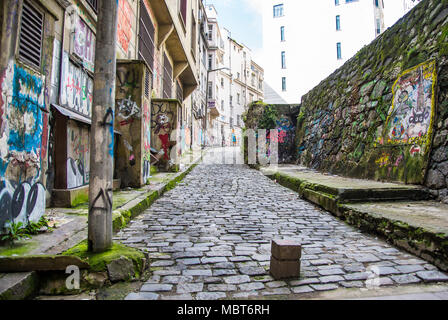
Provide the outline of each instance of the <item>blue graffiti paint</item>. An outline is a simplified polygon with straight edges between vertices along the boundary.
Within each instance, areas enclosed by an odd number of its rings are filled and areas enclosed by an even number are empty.
[[[18,118],[24,118],[26,114],[33,116],[33,126],[30,128],[25,128],[27,123],[24,120],[24,126],[10,129],[8,142],[10,151],[13,151],[38,154],[41,147],[41,142],[43,130],[43,114],[41,109],[45,109],[45,103],[43,98],[41,103],[38,101],[44,90],[44,83],[42,79],[29,73],[24,69],[14,65],[13,91],[11,107],[14,108]]]
[[[114,117],[114,112],[115,111],[111,110],[111,114],[112,118],[111,123],[109,126],[109,130],[111,141],[108,147],[110,157],[114,157],[114,121],[115,115]]]

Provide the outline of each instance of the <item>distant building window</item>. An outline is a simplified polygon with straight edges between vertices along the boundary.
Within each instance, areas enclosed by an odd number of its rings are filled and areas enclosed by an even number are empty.
[[[339,4],[339,0],[335,0],[335,5],[338,6]]]
[[[381,32],[381,24],[380,19],[376,19],[376,33],[378,36]]]
[[[278,4],[280,5],[274,5],[273,10],[273,16],[276,17],[280,17],[284,16],[284,9],[283,4]]]
[[[347,0],[344,2],[349,3],[353,2],[357,2],[360,0]]]
[[[213,57],[214,56],[210,55],[208,57],[208,69],[211,70],[213,66]]]
[[[375,0],[375,6],[378,7],[379,7],[379,0]]]
[[[282,77],[282,91],[286,91],[286,77]]]
[[[340,16],[338,14],[336,17],[336,29],[337,31],[341,30],[340,20]]]
[[[182,17],[184,25],[186,24],[187,7],[187,0],[180,0],[180,13]]]
[[[341,43],[339,41],[337,44],[337,58],[338,60],[342,59],[341,47]]]
[[[282,69],[286,69],[286,64],[285,51],[282,51],[281,54],[281,65]]]
[[[209,24],[211,25],[208,25],[208,40],[211,41],[213,40],[213,25]]]
[[[281,35],[281,40],[282,42],[285,41],[285,27],[283,26],[280,27]]]

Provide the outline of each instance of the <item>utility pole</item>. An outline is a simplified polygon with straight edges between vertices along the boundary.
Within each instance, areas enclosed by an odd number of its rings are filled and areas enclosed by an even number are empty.
[[[90,173],[89,196],[88,237],[88,250],[92,252],[102,252],[108,250],[112,245],[112,201],[113,179],[114,135],[115,89],[116,67],[116,44],[118,0],[99,0],[95,54],[95,67],[93,89],[93,99],[92,122],[90,136]]]

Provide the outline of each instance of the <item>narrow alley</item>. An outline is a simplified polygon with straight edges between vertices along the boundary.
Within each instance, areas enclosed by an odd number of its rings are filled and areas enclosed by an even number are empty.
[[[383,241],[362,233],[314,205],[300,199],[297,194],[277,184],[260,173],[244,165],[217,164],[219,159],[230,158],[239,153],[227,147],[225,154],[216,151],[198,166],[175,188],[167,193],[127,227],[117,234],[115,238],[125,244],[148,251],[151,258],[151,278],[141,287],[140,292],[130,294],[127,299],[198,299],[260,298],[267,296],[280,295],[284,298],[336,289],[369,287],[369,283],[382,287],[424,283],[448,280],[447,276],[432,265],[421,259],[397,249]],[[294,239],[302,244],[301,278],[285,281],[275,281],[269,274],[269,264],[272,239]],[[375,281],[369,280],[374,274],[380,274]]]

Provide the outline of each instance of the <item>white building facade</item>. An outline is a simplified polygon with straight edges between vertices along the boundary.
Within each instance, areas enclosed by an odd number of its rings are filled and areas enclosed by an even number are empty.
[[[225,146],[240,145],[242,140],[242,129],[244,125],[242,118],[243,113],[247,110],[247,105],[253,101],[263,100],[263,86],[264,70],[252,60],[251,49],[233,39],[229,30],[220,27],[218,23],[218,15],[213,5],[206,7],[208,22],[208,51],[207,56],[208,78],[208,102],[209,106],[207,117],[207,145],[214,146]]]
[[[300,103],[301,96],[305,94],[349,59],[365,45],[369,43],[385,30],[384,15],[384,0],[330,0],[308,1],[286,0],[263,0],[263,54],[262,58],[265,69],[265,81],[285,100],[289,103]]]

